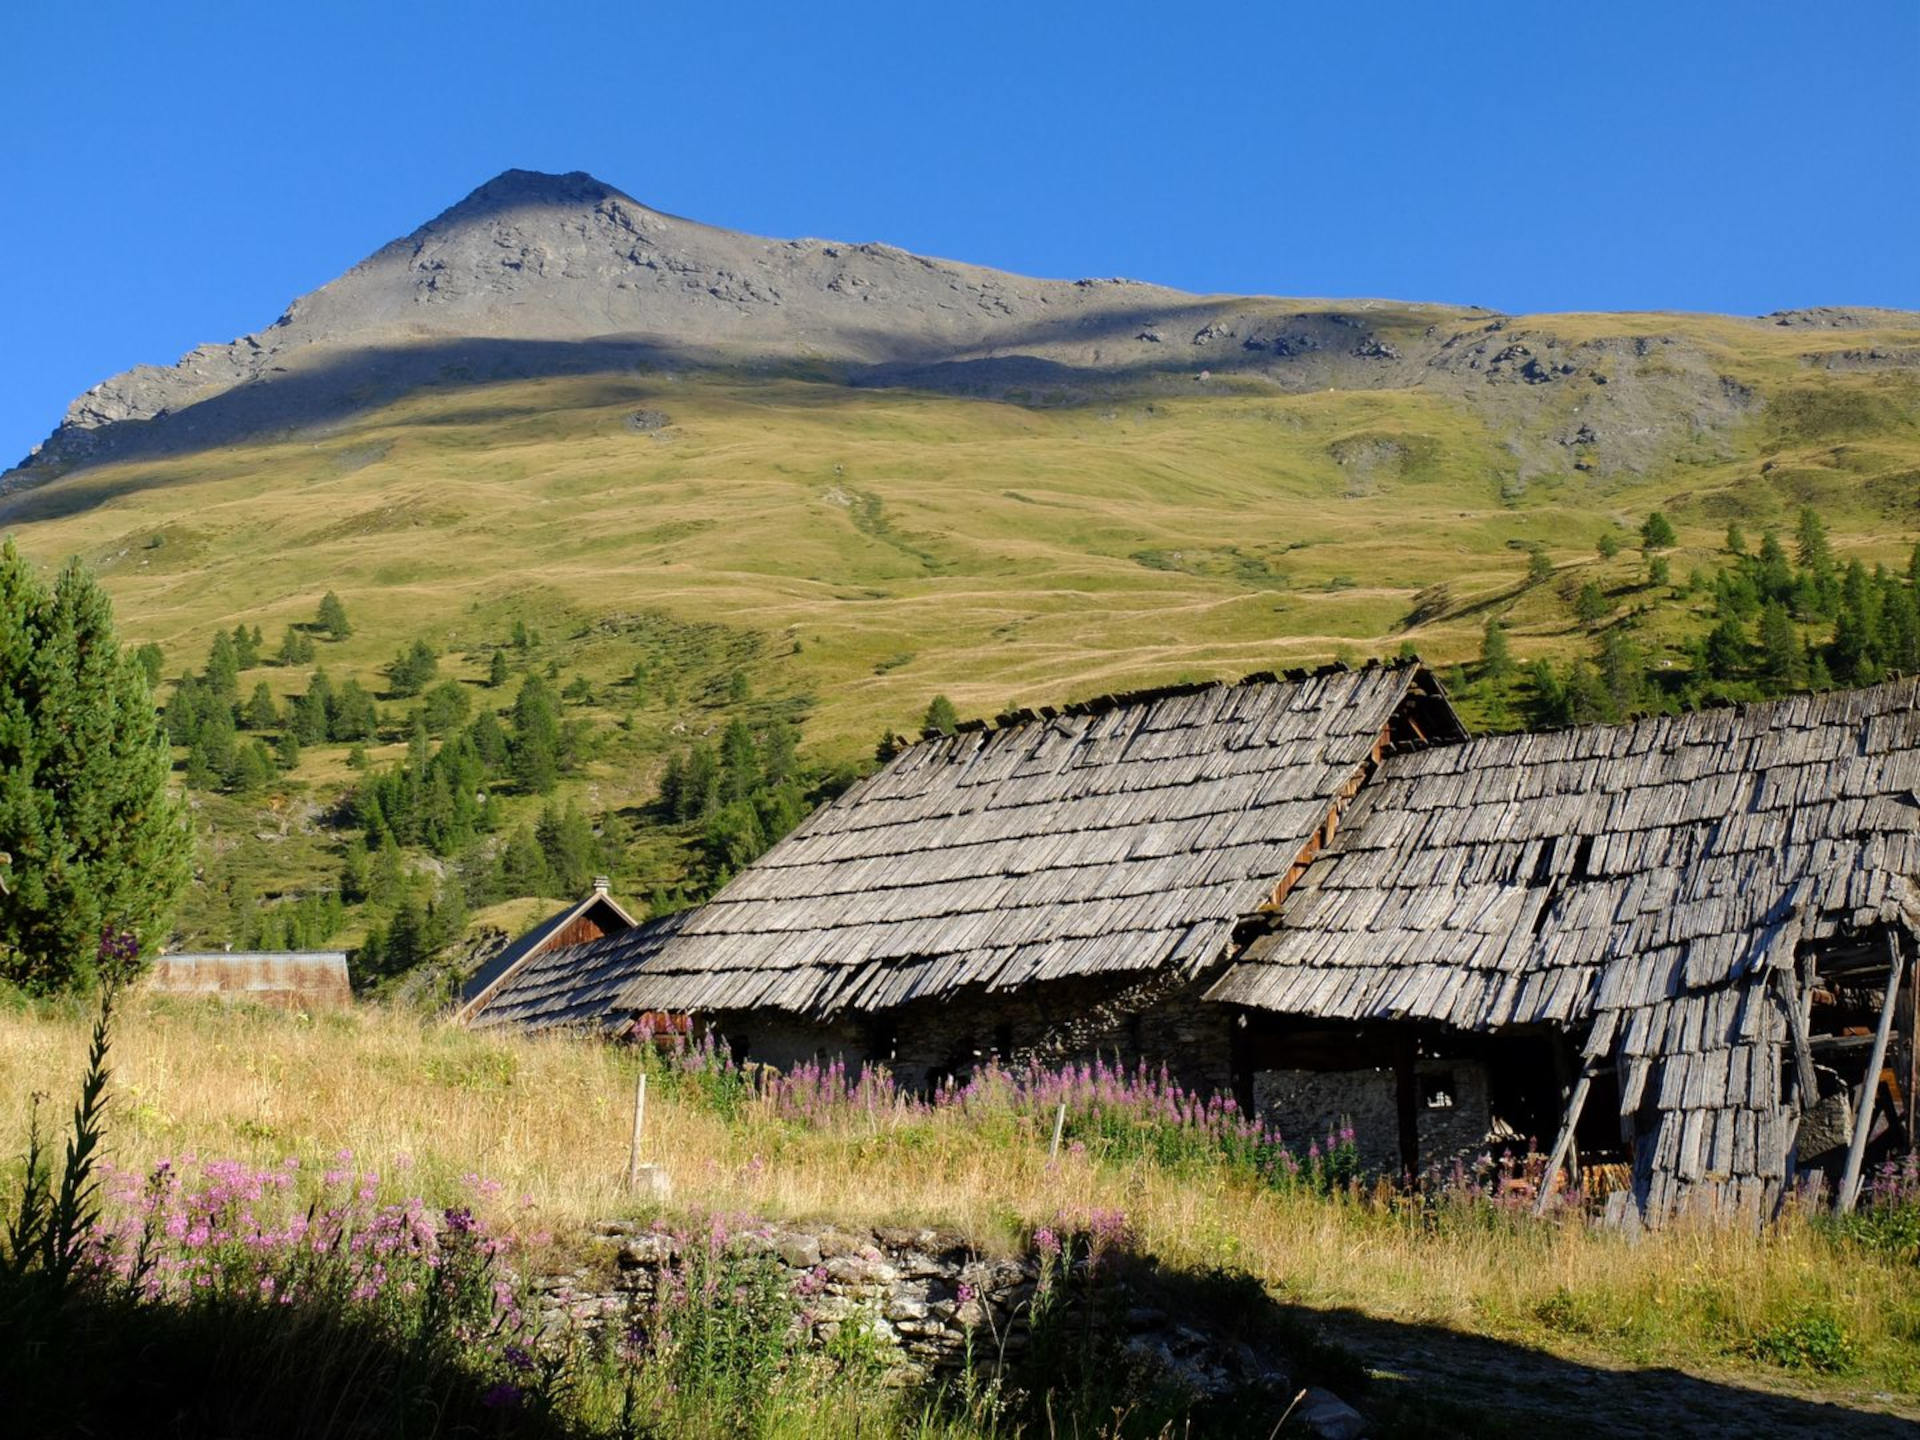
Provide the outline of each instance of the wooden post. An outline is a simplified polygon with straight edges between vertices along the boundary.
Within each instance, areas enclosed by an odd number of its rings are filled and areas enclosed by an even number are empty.
[[[1063,1101],[1058,1107],[1049,1152],[1049,1164],[1056,1160],[1062,1140],[1067,1107]]]
[[[1886,993],[1863,1081],[1861,1101],[1856,1112],[1853,1133],[1842,1178],[1835,1199],[1835,1212],[1843,1215],[1851,1212],[1857,1200],[1862,1162],[1877,1101],[1881,1075],[1902,979],[1904,960],[1895,931],[1888,929],[1887,940],[1890,958]]]
[[[1555,1030],[1550,1037],[1556,1080],[1563,1106],[1571,1099],[1573,1087],[1577,1082],[1577,1070],[1571,1042],[1563,1032]],[[1580,1162],[1577,1139],[1570,1143],[1565,1161],[1569,1182],[1578,1184],[1580,1176]]]
[[[637,1188],[639,1182],[641,1150],[644,1124],[647,1086],[646,1071],[643,1067],[638,1075],[633,1118],[629,1162],[627,1172],[627,1189],[631,1191]]]
[[[1573,1143],[1574,1132],[1589,1091],[1595,1064],[1590,1058],[1582,1069],[1573,1089],[1562,1126],[1541,1181],[1533,1212],[1536,1217],[1544,1213],[1557,1186],[1559,1169]]]
[[[1399,1149],[1403,1175],[1410,1178],[1418,1173],[1419,1155],[1417,1069],[1417,1036],[1410,1026],[1403,1024],[1395,1038],[1396,1042],[1394,1055]]]
[[[1910,1014],[1908,1108],[1909,1149],[1920,1150],[1920,968],[1909,975],[1909,1010]]]
[[[1811,1051],[1807,1020],[1801,1005],[1797,981],[1791,965],[1778,967],[1774,972],[1780,984],[1795,1061],[1795,1073],[1798,1090],[1797,1101],[1799,1111],[1802,1116],[1818,1102],[1818,1091]]]

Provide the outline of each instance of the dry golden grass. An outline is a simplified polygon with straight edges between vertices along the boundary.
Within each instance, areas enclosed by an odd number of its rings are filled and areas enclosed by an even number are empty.
[[[1420,1218],[1363,1203],[1269,1190],[1222,1166],[1163,1167],[1069,1155],[1049,1166],[1045,1136],[1017,1118],[856,1116],[816,1130],[779,1120],[750,1100],[733,1119],[658,1085],[649,1107],[647,1157],[669,1168],[676,1210],[759,1217],[952,1224],[988,1248],[1018,1243],[1030,1228],[1097,1207],[1123,1210],[1142,1247],[1175,1266],[1246,1268],[1294,1303],[1497,1337],[1609,1364],[1666,1364],[1766,1377],[1745,1352],[1773,1327],[1812,1315],[1833,1320],[1859,1349],[1862,1384],[1920,1396],[1920,1293],[1912,1263],[1843,1244],[1802,1219],[1758,1235],[1739,1229],[1682,1226],[1636,1240],[1579,1224],[1534,1225],[1480,1206]],[[271,1163],[292,1154],[316,1171],[343,1149],[395,1189],[454,1204],[474,1198],[473,1175],[489,1180],[483,1204],[522,1233],[566,1235],[593,1219],[648,1213],[622,1192],[635,1072],[632,1054],[586,1042],[481,1036],[377,1009],[311,1017],[135,997],[116,1028],[111,1160],[129,1169],[188,1154]],[[87,1016],[75,1009],[0,1012],[0,1139],[9,1155],[21,1151],[33,1091],[49,1092],[57,1116],[80,1072]]]

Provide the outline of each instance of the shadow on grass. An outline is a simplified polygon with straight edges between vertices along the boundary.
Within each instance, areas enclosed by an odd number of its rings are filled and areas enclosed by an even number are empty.
[[[0,1433],[24,1437],[148,1437],[152,1440],[299,1440],[512,1435],[557,1440],[572,1433],[557,1419],[531,1409],[495,1378],[450,1358],[440,1338],[411,1349],[367,1321],[312,1307],[236,1303],[226,1298],[181,1304],[140,1303],[79,1293],[49,1313],[31,1297],[0,1297]]]
[[[1378,1319],[1348,1310],[1321,1310],[1277,1300],[1245,1274],[1165,1269],[1149,1258],[1126,1256],[1113,1260],[1112,1284],[1054,1323],[1064,1334],[1035,1334],[1031,1355],[1014,1370],[1021,1385],[1051,1382],[1056,1390],[1026,1417],[1070,1417],[1083,1427],[1123,1412],[1122,1435],[1148,1437],[1170,1433],[1270,1440],[1294,1396],[1307,1386],[1327,1389],[1363,1413],[1373,1440],[1466,1440],[1470,1437],[1590,1437],[1659,1435],[1671,1437],[1913,1436],[1913,1421],[1818,1399],[1699,1377],[1669,1368],[1612,1368],[1566,1359],[1533,1347],[1427,1325]],[[1182,1393],[1181,1374],[1234,1382],[1206,1400]],[[1278,1434],[1313,1434],[1295,1417]]]

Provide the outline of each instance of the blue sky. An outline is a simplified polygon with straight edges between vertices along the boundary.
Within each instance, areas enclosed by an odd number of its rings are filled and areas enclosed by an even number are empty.
[[[1490,3],[1160,4],[582,4],[142,4],[12,0],[0,15],[0,205],[0,467],[47,434],[73,395],[116,371],[259,328],[308,291],[506,167],[589,170],[657,208],[759,233],[869,240],[1044,276],[1127,275],[1204,291],[1411,298],[1526,310],[1669,308],[1746,312],[1817,303],[1920,306],[1920,11],[1915,0],[1559,5]]]

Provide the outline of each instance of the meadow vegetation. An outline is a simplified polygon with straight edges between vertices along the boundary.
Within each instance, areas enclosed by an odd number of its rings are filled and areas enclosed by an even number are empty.
[[[988,1253],[1025,1248],[1038,1230],[1084,1228],[1096,1214],[1121,1217],[1139,1249],[1185,1271],[1243,1271],[1285,1304],[1493,1337],[1599,1366],[1676,1366],[1752,1385],[1920,1397],[1920,1198],[1913,1173],[1889,1173],[1864,1217],[1843,1227],[1799,1206],[1764,1231],[1682,1224],[1638,1239],[1593,1227],[1574,1204],[1539,1222],[1529,1217],[1525,1165],[1492,1163],[1402,1193],[1360,1183],[1342,1157],[1342,1137],[1271,1137],[1224,1109],[1175,1094],[1147,1075],[989,1075],[932,1103],[829,1071],[780,1078],[745,1074],[716,1060],[586,1043],[479,1036],[373,1008],[314,1017],[144,1000],[131,1001],[118,1028],[107,1153],[126,1205],[139,1206],[157,1167],[190,1188],[245,1174],[285,1199],[280,1217],[338,1203],[343,1183],[375,1212],[428,1218],[471,1212],[486,1234],[511,1244],[514,1268],[562,1263],[590,1222],[616,1216],[708,1216],[954,1225]],[[84,1068],[89,1016],[78,1004],[19,1004],[0,1016],[0,1091],[8,1152],[24,1149],[34,1089]],[[646,1154],[674,1177],[671,1211],[623,1192],[635,1066],[653,1067]],[[1061,1153],[1048,1157],[1056,1105],[1069,1112]],[[897,1411],[877,1433],[908,1423]]]
[[[1650,343],[1677,324],[1760,404],[1642,469],[1598,467],[1573,443],[1564,472],[1518,456],[1485,412],[1425,390],[1280,393],[1245,384],[1041,405],[730,374],[602,375],[432,387],[344,421],[333,434],[89,470],[5,499],[0,519],[43,564],[76,552],[99,572],[160,691],[200,840],[200,876],[178,917],[178,943],[364,948],[363,982],[388,978],[466,933],[510,930],[596,872],[656,911],[698,899],[864,766],[887,733],[1152,684],[1414,652],[1440,668],[1476,728],[1553,724],[1869,678],[1911,666],[1920,397],[1903,375],[1807,370],[1808,335],[1700,318],[1607,317]],[[1601,321],[1557,316],[1556,333],[1575,344]],[[636,406],[665,421],[634,429]]]

